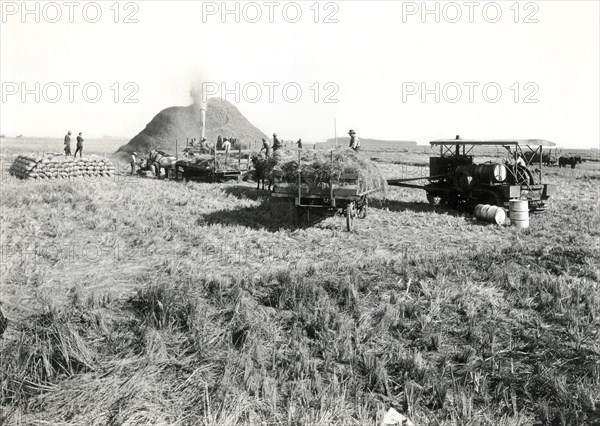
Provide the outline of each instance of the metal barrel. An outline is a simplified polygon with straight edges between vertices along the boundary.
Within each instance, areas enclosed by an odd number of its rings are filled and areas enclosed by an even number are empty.
[[[528,200],[510,200],[509,204],[511,224],[519,228],[524,229],[529,227],[529,213]]]
[[[505,222],[506,218],[506,214],[505,210],[501,207],[496,206],[492,205],[488,205],[478,204],[475,209],[475,216],[479,219],[492,223],[499,225],[501,225]]]
[[[504,182],[507,177],[507,170],[505,166],[501,164],[482,164],[475,166],[474,174],[476,178],[483,179],[492,180],[495,182]]]

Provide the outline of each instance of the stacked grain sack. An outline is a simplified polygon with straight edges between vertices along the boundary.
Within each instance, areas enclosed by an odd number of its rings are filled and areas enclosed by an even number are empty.
[[[47,154],[40,156],[33,154],[19,155],[8,170],[10,174],[22,179],[36,179],[43,180],[66,179],[81,177],[112,177],[116,174],[115,164],[107,161],[103,157],[93,156],[82,158],[67,157],[57,154]]]

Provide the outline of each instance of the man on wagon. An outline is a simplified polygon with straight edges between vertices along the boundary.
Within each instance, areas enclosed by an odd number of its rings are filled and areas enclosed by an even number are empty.
[[[349,148],[354,150],[355,151],[359,151],[360,147],[360,141],[358,137],[357,138],[356,133],[354,130],[350,130],[349,133],[350,137],[350,141]]]
[[[261,153],[264,149],[265,151],[266,158],[270,158],[271,156],[271,147],[268,142],[265,138],[262,138],[262,147],[260,151],[258,152]]]
[[[283,145],[281,141],[278,138],[276,133],[274,133],[273,136],[273,148],[272,146],[273,152],[274,152],[283,147]]]
[[[225,152],[225,161],[226,165],[228,163],[228,159],[229,153],[231,146],[231,144],[228,138],[224,138],[223,142],[222,147]]]

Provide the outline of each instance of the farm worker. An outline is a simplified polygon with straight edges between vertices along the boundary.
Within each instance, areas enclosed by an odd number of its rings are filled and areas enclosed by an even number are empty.
[[[64,149],[66,157],[71,155],[71,131],[69,130],[64,139]]]
[[[356,133],[354,130],[350,130],[349,133],[350,137],[350,141],[349,148],[354,149],[352,150],[358,151],[360,148],[360,141],[358,137],[357,138]]]
[[[298,149],[302,149],[303,148],[302,141],[300,138],[297,142]]]
[[[261,150],[258,152],[261,153],[264,149],[265,151],[266,158],[271,158],[271,148],[268,142],[265,138],[262,138],[262,145],[263,143]]]
[[[80,157],[81,159],[82,157],[83,144],[84,140],[82,136],[82,132],[80,132],[77,137],[76,151],[75,152],[74,156],[75,158],[77,154],[79,151]]]
[[[225,152],[225,161],[227,165],[229,153],[231,146],[231,144],[228,138],[225,138],[223,141],[223,149]]]
[[[223,140],[220,134],[217,139],[216,145],[215,149],[218,150],[222,150],[222,146]]]
[[[517,153],[516,166],[526,167],[526,164],[520,153],[518,155]]]
[[[231,149],[231,144],[228,138],[225,138],[222,145],[223,150],[226,151],[227,156],[229,153],[230,147]]]
[[[273,148],[272,146],[273,152],[274,152],[283,147],[282,143],[281,142],[278,138],[276,133],[274,133],[273,136]]]
[[[131,175],[134,175],[135,171],[136,164],[137,160],[136,158],[137,154],[136,152],[133,152],[131,158]]]

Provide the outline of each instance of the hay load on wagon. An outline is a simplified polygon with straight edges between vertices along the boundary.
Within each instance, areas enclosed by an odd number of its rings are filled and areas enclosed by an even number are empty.
[[[292,184],[296,184],[298,180],[299,160],[301,165],[302,184],[317,187],[327,186],[331,182],[340,186],[346,185],[349,181],[344,176],[353,175],[358,176],[358,191],[361,192],[374,190],[387,191],[387,182],[375,163],[361,156],[352,149],[340,149],[327,151],[309,150],[300,150],[300,157],[297,149],[289,150],[279,150],[274,153],[271,158],[267,159],[265,168],[267,174],[271,174],[279,181]]]
[[[272,176],[273,186],[271,197],[294,200],[295,212],[295,224],[300,225],[311,221],[311,211],[319,210],[336,214],[345,217],[348,231],[352,231],[355,216],[364,220],[367,216],[369,196],[376,192],[386,192],[387,183],[376,165],[350,149],[328,151],[300,150],[278,151],[270,158],[265,161],[264,167],[266,173]]]
[[[91,156],[84,158],[65,157],[63,154],[49,154],[42,155],[30,154],[19,155],[12,164],[8,173],[21,179],[34,179],[45,180],[66,179],[82,177],[112,177],[117,172],[114,163],[108,162],[105,158],[97,156]]]

